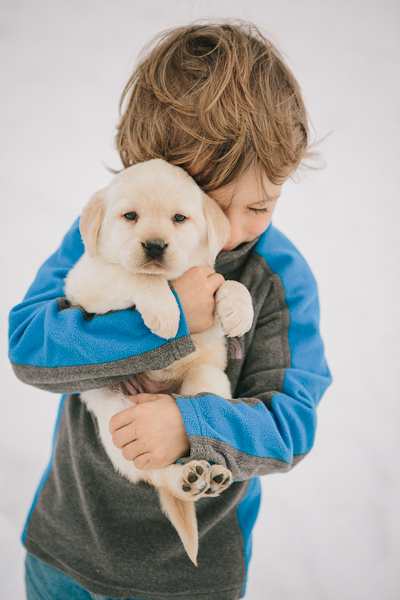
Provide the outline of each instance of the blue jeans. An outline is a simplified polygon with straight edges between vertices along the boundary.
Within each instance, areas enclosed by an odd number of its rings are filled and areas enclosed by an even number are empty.
[[[46,564],[29,554],[27,554],[25,565],[25,577],[27,597],[28,600],[111,600],[102,596],[94,594],[86,590],[67,575]]]

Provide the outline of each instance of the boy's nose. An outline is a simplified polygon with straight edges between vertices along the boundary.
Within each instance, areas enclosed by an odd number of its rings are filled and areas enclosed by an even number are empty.
[[[160,239],[156,239],[152,240],[146,240],[142,245],[147,255],[151,258],[156,258],[163,254],[168,245],[164,240]]]

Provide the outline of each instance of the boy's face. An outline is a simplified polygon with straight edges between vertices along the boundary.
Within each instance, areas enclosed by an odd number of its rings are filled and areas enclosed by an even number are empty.
[[[236,182],[213,191],[208,194],[219,204],[231,224],[231,233],[230,238],[223,250],[227,251],[235,249],[241,244],[251,241],[257,237],[268,228],[284,182],[279,185],[274,184],[263,174],[262,179],[262,187],[255,172],[250,170]]]

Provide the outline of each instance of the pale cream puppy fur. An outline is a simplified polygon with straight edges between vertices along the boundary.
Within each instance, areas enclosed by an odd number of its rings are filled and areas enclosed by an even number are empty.
[[[91,313],[103,314],[113,310],[121,310],[136,306],[148,328],[162,338],[171,339],[177,334],[180,317],[179,308],[168,281],[177,278],[192,267],[214,263],[216,256],[229,238],[230,230],[229,222],[217,204],[203,192],[185,171],[160,159],[154,159],[128,168],[116,176],[108,186],[94,195],[82,212],[80,228],[86,251],[67,277],[65,288],[67,297],[73,305],[79,305]],[[140,470],[122,456],[122,451],[114,446],[109,429],[110,418],[116,413],[132,405],[126,396],[127,388],[122,385],[84,392],[80,397],[97,419],[102,443],[116,470],[133,482],[144,480],[157,488],[162,509],[176,529],[191,560],[196,564],[198,535],[194,501],[206,496],[216,496],[233,482],[230,472],[224,467],[203,461],[192,461],[185,465],[174,464],[160,469]],[[197,351],[161,370],[148,371],[145,375],[151,389],[160,392],[173,389],[182,396],[192,396],[205,392],[231,398],[229,381],[224,371],[227,361],[225,336],[241,336],[252,327],[253,307],[249,292],[241,283],[226,280],[215,294],[215,323],[207,332],[191,335]]]

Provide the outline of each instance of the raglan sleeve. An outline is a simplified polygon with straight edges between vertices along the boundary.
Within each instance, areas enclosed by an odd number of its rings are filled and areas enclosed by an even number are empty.
[[[178,333],[174,339],[166,340],[155,335],[145,326],[140,314],[134,308],[100,315],[87,314],[81,307],[69,305],[64,292],[64,278],[85,251],[79,230],[78,218],[63,240],[58,250],[43,264],[22,302],[12,309],[9,318],[9,357],[15,374],[21,381],[51,392],[72,393],[108,386],[145,370],[163,368],[195,350],[182,310]]]
[[[196,459],[224,465],[231,470],[235,480],[243,480],[270,473],[288,471],[312,449],[316,430],[316,409],[323,394],[331,382],[331,375],[324,354],[324,347],[319,328],[319,302],[316,282],[303,258],[293,255],[282,265],[274,265],[277,272],[269,271],[270,283],[268,295],[257,315],[257,319],[246,354],[234,399],[225,399],[205,392],[195,397],[176,397],[190,441],[190,455],[180,462]]]

